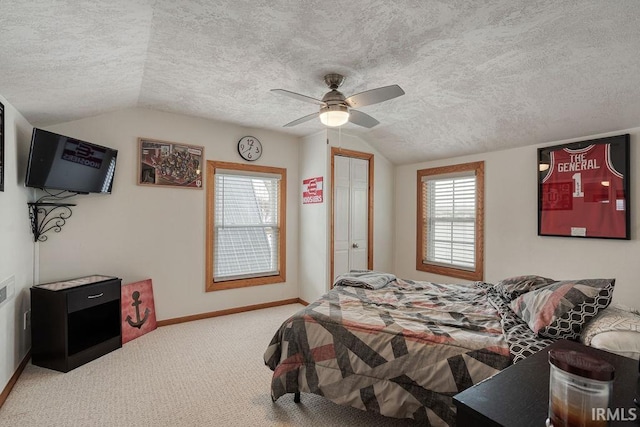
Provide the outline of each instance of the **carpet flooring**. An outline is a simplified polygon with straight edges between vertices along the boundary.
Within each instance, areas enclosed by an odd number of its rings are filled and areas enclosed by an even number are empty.
[[[410,420],[397,420],[335,404],[321,397],[303,393],[301,404],[294,404],[292,395],[282,396],[275,404],[270,397],[271,370],[263,364],[263,354],[275,331],[287,317],[303,307],[298,304],[288,305],[162,327],[125,344],[122,348],[66,373],[62,373],[28,364],[0,410],[0,427],[41,426],[320,426],[403,426],[416,425]]]

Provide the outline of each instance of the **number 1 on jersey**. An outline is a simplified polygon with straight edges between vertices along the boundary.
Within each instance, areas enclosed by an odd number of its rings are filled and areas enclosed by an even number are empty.
[[[574,181],[574,188],[573,197],[576,198],[580,198],[584,197],[584,193],[582,189],[581,174],[582,173],[575,173],[572,177]]]

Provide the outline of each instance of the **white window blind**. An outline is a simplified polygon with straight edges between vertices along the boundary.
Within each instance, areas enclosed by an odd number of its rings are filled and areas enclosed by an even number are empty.
[[[214,236],[214,282],[227,280],[275,275],[279,274],[278,246],[279,226],[278,215],[279,199],[279,177],[260,175],[215,173]]]
[[[423,207],[426,214],[426,230],[424,242],[424,253],[426,257],[422,262],[438,265],[442,265],[471,270],[475,269],[475,248],[476,232],[475,228],[476,212],[476,179],[474,174],[467,176],[446,177],[428,176],[423,178]]]

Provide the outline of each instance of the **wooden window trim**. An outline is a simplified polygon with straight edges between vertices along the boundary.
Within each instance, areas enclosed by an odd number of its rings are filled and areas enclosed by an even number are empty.
[[[207,188],[206,213],[207,217],[206,242],[206,266],[205,279],[207,292],[286,282],[286,197],[287,189],[286,184],[287,178],[286,169],[273,167],[217,161],[207,161]],[[217,169],[237,170],[238,171],[277,174],[281,176],[279,188],[279,213],[278,217],[279,235],[278,260],[280,274],[260,277],[214,282],[214,237],[215,229],[214,225],[215,203],[215,173]]]
[[[484,279],[484,161],[418,170],[417,175],[417,205],[416,270],[452,277],[475,281]],[[425,264],[421,261],[425,258],[423,241],[426,236],[426,215],[422,203],[423,193],[422,178],[426,176],[443,175],[470,171],[474,171],[476,178],[476,216],[475,225],[476,229],[475,250],[475,271],[450,267]]]

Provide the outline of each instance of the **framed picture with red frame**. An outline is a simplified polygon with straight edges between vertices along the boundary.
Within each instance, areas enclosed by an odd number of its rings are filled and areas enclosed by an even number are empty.
[[[542,148],[538,148],[538,236],[553,236],[614,239],[630,240],[630,179],[629,134],[615,136]]]

